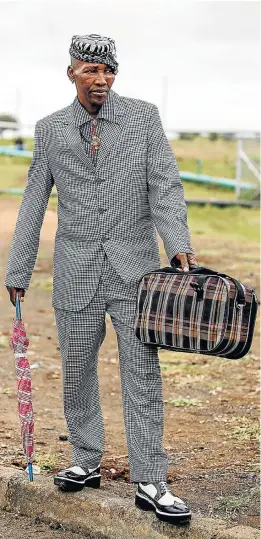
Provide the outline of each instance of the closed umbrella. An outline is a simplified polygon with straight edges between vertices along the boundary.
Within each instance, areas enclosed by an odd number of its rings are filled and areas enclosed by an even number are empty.
[[[21,315],[20,301],[17,293],[16,295],[16,315],[13,320],[13,333],[9,340],[10,348],[13,350],[15,358],[15,367],[17,383],[18,408],[21,430],[22,443],[27,460],[27,468],[30,481],[33,481],[33,470],[32,463],[34,448],[34,425],[32,399],[32,384],[30,367],[27,355],[27,350],[29,342]]]

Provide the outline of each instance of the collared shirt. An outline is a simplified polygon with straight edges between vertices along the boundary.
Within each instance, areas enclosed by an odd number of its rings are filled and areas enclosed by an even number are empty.
[[[92,159],[95,167],[97,163],[99,149],[93,152],[92,147],[91,122],[93,118],[79,101],[78,97],[75,97],[73,104],[73,109],[75,121],[75,126],[78,127],[80,132],[82,143],[87,155]],[[102,140],[101,138],[104,121],[116,122],[114,110],[113,101],[109,91],[109,94],[106,100],[103,104],[96,118],[97,122],[96,133],[100,139],[102,145]]]

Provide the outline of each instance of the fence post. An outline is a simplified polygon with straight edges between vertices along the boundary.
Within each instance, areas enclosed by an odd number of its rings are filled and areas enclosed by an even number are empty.
[[[242,146],[242,139],[240,138],[238,138],[237,143],[237,151],[236,170],[236,185],[235,189],[236,195],[236,199],[239,199],[240,196],[241,186],[240,187],[242,176],[242,162],[241,158]]]

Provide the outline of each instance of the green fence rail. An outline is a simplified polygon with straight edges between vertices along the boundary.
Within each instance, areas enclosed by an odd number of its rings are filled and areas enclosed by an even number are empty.
[[[197,183],[210,185],[214,185],[222,187],[225,187],[236,190],[236,181],[230,178],[214,177],[202,174],[198,174],[190,172],[184,171],[180,171],[180,175],[182,180]],[[19,150],[11,147],[5,146],[0,147],[0,155],[4,155],[18,157],[32,157],[33,153],[32,151],[23,150]],[[240,185],[240,189],[245,190],[253,190],[253,185],[246,183],[242,182]],[[4,192],[8,192],[18,194],[22,194],[24,190],[20,189],[9,189],[8,191],[4,189]],[[53,196],[56,196],[56,193],[53,193]],[[3,192],[3,190],[0,189],[0,192]]]

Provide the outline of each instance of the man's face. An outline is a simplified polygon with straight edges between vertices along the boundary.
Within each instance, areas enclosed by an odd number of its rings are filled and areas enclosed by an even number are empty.
[[[73,58],[72,65],[67,68],[67,74],[70,80],[75,82],[77,90],[77,95],[80,100],[87,100],[92,105],[102,105],[106,99],[109,91],[115,79],[115,75],[109,65],[84,62]]]

